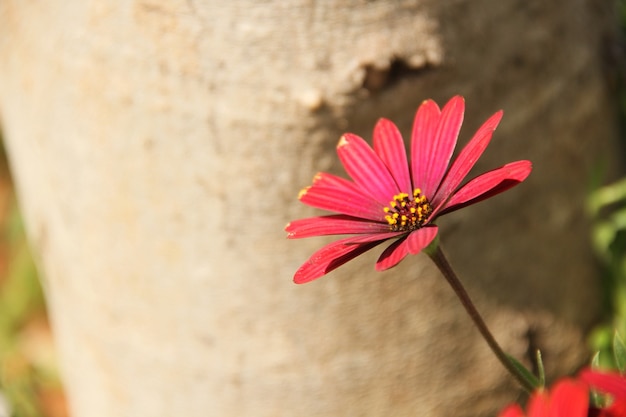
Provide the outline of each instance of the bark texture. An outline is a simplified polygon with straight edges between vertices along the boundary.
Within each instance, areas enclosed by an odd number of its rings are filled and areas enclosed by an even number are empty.
[[[570,371],[587,358],[582,336],[598,312],[599,287],[589,248],[583,201],[592,167],[614,150],[615,125],[602,69],[602,40],[608,23],[597,1],[362,1],[142,0],[113,2],[102,0],[3,1],[0,5],[0,117],[31,240],[39,257],[74,417],[125,416],[225,416],[256,417],[493,415],[497,408],[517,397],[516,387],[488,352],[446,284],[425,256],[410,257],[392,272],[374,273],[372,253],[313,283],[301,287],[290,283],[294,270],[326,240],[286,241],[283,229],[288,220],[314,214],[296,201],[297,192],[320,170],[340,171],[333,148],[341,133],[348,130],[370,139],[375,120],[382,115],[396,121],[407,138],[416,107],[429,96],[442,104],[455,93],[466,96],[467,110],[462,145],[485,118],[503,107],[505,118],[477,172],[517,159],[532,159],[535,169],[528,182],[513,191],[443,219],[443,245],[497,337],[509,352],[522,359],[534,347],[542,348],[550,376]]]

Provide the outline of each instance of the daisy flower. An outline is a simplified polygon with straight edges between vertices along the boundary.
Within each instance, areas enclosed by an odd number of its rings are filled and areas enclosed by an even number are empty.
[[[450,161],[456,145],[464,114],[464,99],[456,95],[441,110],[433,100],[424,101],[416,113],[411,138],[410,157],[408,157],[402,137],[397,127],[388,119],[380,119],[373,130],[373,149],[359,136],[348,133],[342,136],[337,146],[337,152],[341,162],[352,181],[327,173],[319,173],[314,177],[313,184],[300,192],[299,199],[306,205],[336,213],[293,221],[286,226],[288,237],[292,239],[326,235],[351,235],[323,247],[317,251],[299,268],[294,277],[295,283],[306,283],[322,276],[369,250],[389,240],[394,240],[381,254],[375,268],[380,271],[393,267],[409,254],[418,254],[433,242],[438,232],[436,221],[439,217],[496,195],[522,182],[531,173],[531,163],[525,160],[510,163],[481,175],[460,186],[490,141],[493,133],[502,117],[502,111],[497,112],[484,123],[450,166]]]

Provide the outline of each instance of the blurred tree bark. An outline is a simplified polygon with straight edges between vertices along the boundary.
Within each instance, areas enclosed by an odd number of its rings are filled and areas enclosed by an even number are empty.
[[[0,117],[32,244],[39,257],[73,416],[229,416],[250,417],[491,415],[503,404],[516,398],[517,388],[493,358],[439,274],[424,256],[411,257],[392,272],[374,273],[372,254],[314,283],[299,287],[290,282],[293,272],[323,240],[287,241],[282,229],[287,221],[314,213],[297,203],[297,193],[318,170],[339,171],[333,145],[345,130],[368,138],[378,116],[395,120],[407,138],[416,106],[430,96],[442,104],[455,93],[465,95],[468,108],[461,143],[492,113],[503,107],[506,115],[478,171],[516,159],[531,159],[536,167],[529,181],[514,191],[444,219],[443,244],[496,335],[508,351],[523,360],[536,347],[542,348],[550,376],[569,372],[587,359],[583,335],[599,312],[599,284],[589,247],[583,202],[594,164],[610,164],[616,130],[603,68],[602,42],[612,26],[603,1],[375,1],[337,0],[331,2],[168,0],[103,1],[61,0],[38,1],[4,0],[0,5]]]

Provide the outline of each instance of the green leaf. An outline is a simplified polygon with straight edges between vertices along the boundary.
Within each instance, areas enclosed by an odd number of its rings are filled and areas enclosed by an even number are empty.
[[[589,197],[587,203],[588,211],[594,216],[598,215],[602,208],[620,201],[626,198],[626,178],[621,180],[610,185],[605,186],[593,192]]]
[[[600,369],[600,351],[597,351],[593,356],[591,362],[591,367],[593,370],[597,370]]]
[[[538,389],[542,387],[539,379],[530,371],[522,364],[518,361],[512,356],[507,354],[506,356],[512,365],[525,380],[528,386],[535,388],[533,389]]]
[[[538,372],[539,382],[541,388],[545,387],[546,378],[545,377],[545,370],[542,359],[541,351],[537,348],[536,356],[536,360]]]
[[[591,398],[591,404],[598,408],[603,408],[606,404],[606,400],[605,396],[600,394],[595,390],[591,390],[590,394]],[[594,354],[594,355],[591,361],[591,367],[593,370],[597,370],[601,368],[600,359],[600,350]]]
[[[616,365],[621,374],[626,367],[626,346],[623,341],[618,332],[616,330],[613,340],[613,351]]]

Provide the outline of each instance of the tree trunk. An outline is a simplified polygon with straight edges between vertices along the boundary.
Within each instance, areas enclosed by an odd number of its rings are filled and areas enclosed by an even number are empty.
[[[606,22],[594,2],[551,1],[376,1],[336,0],[331,2],[170,0],[103,1],[63,0],[36,1],[4,0],[0,5],[0,118],[32,245],[38,255],[74,417],[121,416],[233,416],[244,417],[383,416],[487,416],[518,395],[517,388],[489,352],[441,276],[425,256],[412,256],[394,271],[374,273],[372,253],[313,283],[298,287],[290,282],[295,269],[326,240],[287,241],[282,228],[289,220],[317,213],[298,204],[296,196],[317,171],[339,171],[334,149],[340,134],[349,130],[371,140],[372,127],[380,116],[394,120],[408,139],[413,114],[420,102],[431,96],[441,104],[456,93],[466,96],[467,110],[462,145],[486,117],[503,107],[506,115],[478,169],[485,170],[516,159],[532,159],[535,171],[524,185],[497,198],[442,219],[442,243],[495,334],[509,352],[521,359],[534,347],[542,348],[550,376],[570,371],[587,359],[583,336],[599,310],[599,284],[590,253],[583,204],[591,167],[614,146],[615,126],[602,71],[600,42]]]

